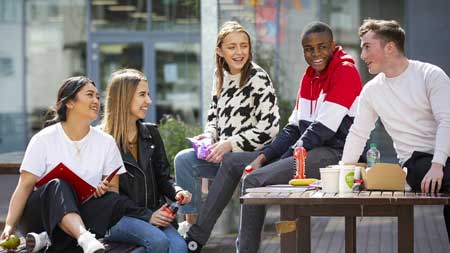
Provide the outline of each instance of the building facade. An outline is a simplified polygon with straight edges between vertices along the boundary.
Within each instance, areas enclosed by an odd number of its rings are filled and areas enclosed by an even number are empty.
[[[126,67],[138,68],[148,76],[150,92],[153,103],[147,119],[157,122],[166,114],[176,115],[190,124],[202,124],[210,98],[214,64],[213,58],[218,28],[226,20],[238,20],[248,29],[252,37],[255,61],[270,73],[282,103],[286,105],[281,115],[287,117],[296,95],[300,79],[306,67],[300,42],[300,36],[303,26],[314,20],[321,20],[330,24],[334,31],[336,40],[350,54],[359,60],[360,46],[357,30],[363,19],[370,17],[398,20],[407,31],[407,57],[434,63],[450,74],[450,51],[446,46],[450,44],[450,1],[436,0],[432,4],[419,0],[343,0],[339,1],[321,0],[104,0],[0,0],[0,57],[0,153],[25,149],[28,140],[40,128],[45,111],[55,101],[57,89],[65,78],[75,75],[86,75],[95,81],[103,97],[108,78],[112,71]],[[371,78],[363,64],[358,63],[364,82]],[[375,139],[387,140],[383,133],[375,133]]]

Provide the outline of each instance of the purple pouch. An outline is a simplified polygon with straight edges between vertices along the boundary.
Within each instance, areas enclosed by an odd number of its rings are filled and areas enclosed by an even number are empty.
[[[211,153],[211,152],[212,151],[207,148],[212,145],[212,139],[210,138],[204,138],[200,140],[198,140],[194,138],[187,138],[191,143],[194,150],[196,154],[198,159],[205,160],[207,156]]]

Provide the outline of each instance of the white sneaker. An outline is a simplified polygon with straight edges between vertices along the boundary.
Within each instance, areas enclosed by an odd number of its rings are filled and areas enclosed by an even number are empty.
[[[77,241],[78,245],[82,247],[84,253],[101,253],[105,252],[105,248],[103,244],[94,237],[96,236],[88,231],[84,231],[80,236]]]
[[[38,252],[44,248],[47,248],[51,246],[51,242],[46,232],[47,231],[45,231],[38,234],[33,232],[28,233],[26,236],[26,248],[28,252],[32,252],[33,253]]]
[[[182,221],[184,222],[179,223],[178,232],[182,237],[185,237],[188,231],[192,225],[193,224],[190,224],[186,221]]]

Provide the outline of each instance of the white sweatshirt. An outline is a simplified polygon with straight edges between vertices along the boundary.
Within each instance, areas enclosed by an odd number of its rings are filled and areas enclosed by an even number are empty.
[[[355,120],[347,137],[342,159],[343,163],[356,162],[361,154],[366,142],[375,126],[375,122],[380,118],[387,132],[391,136],[397,156],[402,164],[412,155],[413,151],[419,151],[434,154],[432,162],[444,165],[450,154],[450,80],[443,70],[432,64],[409,60],[409,64],[406,70],[398,76],[393,78],[387,78],[382,72],[376,76],[363,87]]]

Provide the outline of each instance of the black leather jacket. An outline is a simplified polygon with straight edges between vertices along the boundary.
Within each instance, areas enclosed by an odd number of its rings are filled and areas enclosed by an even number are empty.
[[[174,201],[176,193],[174,188],[175,184],[170,174],[170,166],[165,151],[164,145],[159,132],[155,124],[148,123],[141,121],[137,121],[138,135],[138,161],[135,160],[130,152],[125,153],[121,153],[127,172],[120,175],[120,192],[136,202],[139,206],[146,207],[154,212],[165,203],[164,196]]]

